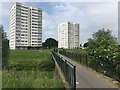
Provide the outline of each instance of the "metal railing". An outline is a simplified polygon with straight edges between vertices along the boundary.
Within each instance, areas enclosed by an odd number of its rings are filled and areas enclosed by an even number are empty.
[[[59,66],[64,75],[66,80],[69,84],[71,87],[72,88],[74,88],[75,90],[76,86],[76,66],[74,65],[70,62],[61,56],[56,53],[57,52],[52,51],[52,53],[55,58],[55,59]]]
[[[111,58],[111,62],[109,62],[106,60],[101,60],[104,61],[104,65],[106,62],[108,65],[108,62],[111,66],[109,67],[105,66],[101,66],[101,64],[97,61],[99,60],[98,57],[92,56],[86,54],[80,53],[75,53],[63,51],[59,51],[59,53],[67,57],[73,59],[71,60],[75,60],[88,67],[93,69],[97,72],[99,72],[106,75],[107,76],[111,77],[119,81],[120,81],[120,76],[119,78],[120,74],[118,70],[120,67],[120,60],[118,60],[114,59],[112,60]],[[112,63],[116,63],[116,64],[118,67],[117,71],[116,69],[117,68],[111,65],[113,65]],[[113,62],[113,60],[114,60],[116,61]]]

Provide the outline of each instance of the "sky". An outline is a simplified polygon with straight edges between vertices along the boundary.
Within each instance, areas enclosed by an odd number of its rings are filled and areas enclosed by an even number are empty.
[[[79,23],[80,27],[80,44],[84,44],[90,38],[91,38],[93,33],[98,31],[99,29],[103,29],[103,28],[107,30],[108,29],[112,30],[112,34],[118,37],[118,3],[116,2],[21,2],[24,4],[30,6],[41,8],[43,9],[43,27],[42,34],[43,32],[42,39],[43,43],[47,38],[53,38],[57,40],[58,38],[58,24],[68,21],[72,22]],[[2,2],[2,7],[0,10],[0,17],[3,17],[1,18],[0,19],[0,24],[2,24],[3,25],[9,40],[9,14],[11,7],[16,3],[9,0],[9,2]]]

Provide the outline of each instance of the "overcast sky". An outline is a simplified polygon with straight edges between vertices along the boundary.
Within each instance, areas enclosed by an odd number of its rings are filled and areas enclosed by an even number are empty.
[[[97,32],[98,30],[103,28],[112,30],[112,34],[118,37],[118,3],[116,2],[21,2],[29,6],[38,7],[43,9],[43,30],[42,41],[44,42],[46,39],[47,38],[51,37],[52,38],[58,39],[58,32],[57,28],[58,24],[68,21],[73,22],[79,23],[80,25],[80,43],[83,44],[86,42],[87,42],[88,38],[91,38],[93,32]],[[0,24],[2,24],[3,25],[5,30],[7,33],[8,39],[9,37],[9,14],[11,7],[16,3],[12,2],[2,2],[2,9],[0,9],[0,17],[3,17],[1,18],[0,19]]]

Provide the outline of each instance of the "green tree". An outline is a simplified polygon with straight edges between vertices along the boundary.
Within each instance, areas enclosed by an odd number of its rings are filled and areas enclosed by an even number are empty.
[[[88,47],[88,42],[87,42],[85,43],[84,43],[83,47]]]
[[[108,29],[106,31],[103,27],[103,29],[97,30],[99,31],[92,34],[93,38],[93,40],[95,40],[99,42],[103,40],[114,40],[112,41],[117,40],[116,37],[111,34],[112,32],[112,31]]]
[[[56,41],[56,40],[52,38],[47,38],[49,39],[45,39],[47,40],[43,43],[42,44],[43,47],[48,47],[49,49],[54,47],[58,47],[58,41]]]
[[[116,72],[115,70],[117,65],[116,61],[116,57],[118,54],[117,49],[118,45],[117,47],[118,44],[116,38],[117,37],[112,36],[112,32],[110,30],[106,30],[106,31],[104,29],[98,30],[98,32],[93,33],[93,38],[88,39],[88,47],[85,49],[88,51],[89,55],[91,55],[95,57],[96,57],[96,64],[103,69],[98,70],[101,72],[107,75],[111,76],[115,76]],[[89,62],[92,63],[94,62]]]
[[[7,65],[9,56],[9,40],[7,39],[6,32],[4,32],[4,29],[2,25],[0,25],[0,30],[2,33],[2,67],[5,67]]]
[[[106,32],[104,29],[104,28],[100,30],[97,30],[99,31],[92,34],[93,37],[88,39],[87,45],[88,43],[88,48],[87,49],[90,55],[92,55],[96,56],[99,51],[98,49],[100,48],[100,50],[103,49],[107,49],[105,50],[109,49],[107,50],[111,49],[109,50],[113,49],[115,49],[111,51],[113,51],[116,50],[118,43],[115,36],[112,35],[112,31],[108,29],[107,30]],[[98,51],[98,52],[96,52],[97,49]]]

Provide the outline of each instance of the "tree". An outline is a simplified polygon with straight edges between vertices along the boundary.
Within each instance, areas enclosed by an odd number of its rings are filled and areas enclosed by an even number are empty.
[[[9,56],[9,40],[7,39],[6,32],[4,32],[4,29],[2,25],[0,25],[0,30],[2,33],[2,67],[5,67],[7,65]]]
[[[116,37],[112,36],[111,32],[112,33],[111,29],[110,31],[108,28],[106,32],[104,28],[99,30],[97,30],[99,31],[92,34],[93,36],[93,40],[95,40],[99,42],[102,40],[114,40],[112,41],[116,40]]]
[[[80,47],[82,47],[82,44],[80,44]]]
[[[87,42],[85,43],[84,43],[83,47],[88,47],[88,42]]]
[[[98,32],[93,33],[93,38],[88,39],[88,47],[85,49],[88,51],[89,55],[91,55],[95,57],[96,57],[96,61],[97,65],[100,65],[98,66],[102,67],[102,71],[100,72],[103,72],[105,74],[110,75],[108,76],[115,75],[115,69],[117,65],[115,62],[116,62],[115,60],[118,53],[117,50],[118,44],[116,38],[117,37],[112,36],[111,32],[112,33],[110,30],[105,31],[104,29],[100,29],[102,30],[98,30]]]
[[[110,30],[108,28],[106,32],[104,29],[104,28],[100,30],[97,30],[99,31],[92,34],[93,37],[91,38],[89,38],[87,43],[89,47],[86,49],[90,52],[88,53],[95,56],[100,52],[99,51],[98,49],[101,48],[100,50],[105,49],[110,49],[114,48],[113,52],[115,49],[116,51],[115,47],[116,48],[118,43],[116,39],[116,37],[111,34],[113,32]],[[98,50],[98,52],[94,51],[97,50]],[[97,54],[95,54],[96,52]]]
[[[52,38],[47,38],[49,39],[45,39],[47,40],[43,43],[42,44],[43,47],[48,47],[49,49],[54,47],[58,47],[58,41],[56,41],[56,40]]]

